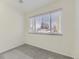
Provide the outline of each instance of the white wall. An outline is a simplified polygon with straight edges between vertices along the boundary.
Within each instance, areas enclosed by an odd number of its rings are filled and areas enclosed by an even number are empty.
[[[74,50],[75,54],[75,59],[79,59],[79,0],[76,0],[76,6],[75,4],[76,8],[75,7],[76,11],[76,32],[75,45],[75,52]]]
[[[75,32],[75,25],[74,24],[75,20],[75,16],[74,18],[75,14],[75,2],[74,4],[75,0],[59,0],[54,3],[52,3],[48,5],[41,8],[39,8],[39,9],[29,13],[26,15],[25,26],[25,43],[35,46],[45,49],[50,50],[50,51],[59,53],[65,55],[73,57],[74,46]],[[38,15],[37,14],[46,12],[57,9],[59,8],[62,8],[63,10],[63,17],[62,21],[63,25],[63,29],[64,31],[62,36],[50,35],[40,35],[38,34],[39,35],[35,34],[30,34],[28,33],[29,27],[29,17],[34,15]]]
[[[15,10],[11,9],[13,8],[8,7],[8,5],[3,2],[0,1],[0,53],[12,48],[13,48],[22,44],[23,44],[23,33],[24,35],[23,30],[23,19],[22,15]]]

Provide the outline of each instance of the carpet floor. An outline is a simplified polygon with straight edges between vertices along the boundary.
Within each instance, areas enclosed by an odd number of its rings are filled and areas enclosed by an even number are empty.
[[[62,55],[52,52],[48,51],[35,47],[25,44],[21,46],[14,49],[8,51],[0,54],[0,59],[72,59],[72,58]]]

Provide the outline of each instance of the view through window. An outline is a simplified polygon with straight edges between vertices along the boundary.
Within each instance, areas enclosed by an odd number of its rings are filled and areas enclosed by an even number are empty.
[[[62,10],[58,10],[58,11],[51,12],[38,15],[39,16],[34,16],[30,18],[30,32],[43,33],[61,33],[62,31],[61,25],[62,15]]]

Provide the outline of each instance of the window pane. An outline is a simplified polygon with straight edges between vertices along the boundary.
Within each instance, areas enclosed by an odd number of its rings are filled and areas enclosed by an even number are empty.
[[[32,18],[30,18],[30,31],[29,29],[30,32],[34,31],[34,17]]]
[[[33,16],[35,17],[30,18],[30,32],[44,33],[50,33],[48,34],[55,33],[61,33],[62,31],[61,24],[62,10],[58,10],[60,11],[52,12],[47,14],[43,14],[38,16]]]
[[[61,11],[56,11],[58,12],[51,13],[51,32],[61,32]]]
[[[39,32],[44,32],[45,33],[50,32],[50,15],[48,14],[46,15],[42,15],[37,17],[36,22],[36,31]]]

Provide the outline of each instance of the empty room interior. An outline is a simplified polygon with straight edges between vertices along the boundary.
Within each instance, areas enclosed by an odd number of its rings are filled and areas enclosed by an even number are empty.
[[[79,59],[79,22],[79,0],[0,0],[0,59]]]

